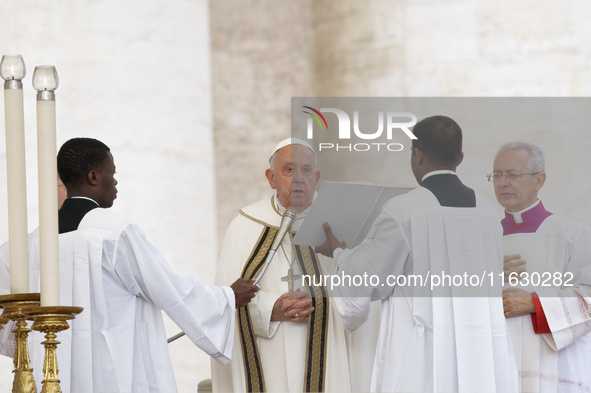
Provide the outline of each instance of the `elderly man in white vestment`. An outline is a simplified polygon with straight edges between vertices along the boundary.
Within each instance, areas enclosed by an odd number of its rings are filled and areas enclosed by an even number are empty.
[[[493,182],[497,200],[506,210],[502,224],[504,233],[505,267],[509,288],[504,291],[504,307],[515,351],[519,373],[520,390],[524,392],[591,392],[591,289],[591,231],[589,227],[579,222],[554,215],[546,209],[537,196],[546,179],[544,154],[539,147],[530,143],[515,142],[502,145],[496,156],[492,173],[488,178]]]
[[[363,292],[356,291],[355,296],[335,299],[346,328],[355,329],[364,323],[372,300],[381,300],[382,316],[372,379],[372,392],[516,392],[516,370],[503,312],[500,285],[482,290],[468,287],[454,287],[451,283],[432,294],[418,287],[386,284],[386,276],[405,276],[454,275],[461,276],[465,273],[499,275],[502,267],[502,247],[501,228],[492,204],[461,183],[454,170],[463,159],[461,129],[454,120],[444,116],[433,116],[418,122],[413,131],[417,139],[412,143],[411,166],[416,179],[421,187],[387,201],[364,241],[353,249],[347,249],[333,235],[329,225],[325,223],[327,241],[316,250],[334,257],[338,275],[345,274],[351,276],[378,275],[382,284],[366,288],[365,297],[359,297]],[[345,294],[351,294],[351,288],[343,289]],[[493,297],[480,297],[485,292]]]
[[[198,347],[222,363],[230,362],[233,341],[231,333],[234,325],[234,308],[247,304],[257,290],[249,281],[238,279],[231,288],[206,285],[195,277],[178,275],[155,247],[151,244],[138,226],[109,210],[117,194],[114,161],[108,147],[98,140],[87,138],[74,138],[64,143],[58,154],[58,171],[69,195],[59,212],[60,248],[60,305],[84,307],[84,311],[71,322],[71,329],[60,333],[58,352],[61,386],[62,392],[163,392],[176,392],[176,387],[161,312],[165,311]],[[43,339],[39,333],[33,332],[29,346],[36,383],[42,382],[43,347],[39,344]],[[30,241],[31,277],[31,288],[33,292],[39,289],[38,241]]]
[[[344,329],[331,299],[326,294],[326,287],[315,287],[293,292],[291,276],[298,274],[320,275],[333,269],[331,259],[318,257],[312,248],[291,245],[291,234],[285,237],[259,284],[260,290],[248,306],[237,311],[238,315],[235,333],[235,343],[231,363],[224,366],[212,362],[212,383],[215,392],[260,392],[264,391],[283,392],[348,392],[350,388],[347,353]],[[276,192],[256,203],[241,209],[239,214],[231,223],[224,238],[216,280],[216,284],[225,285],[237,274],[246,279],[255,278],[260,270],[286,209],[292,207],[298,212],[291,231],[296,232],[314,200],[316,184],[321,174],[316,168],[315,151],[304,141],[290,138],[278,144],[272,153],[266,175],[270,185]]]

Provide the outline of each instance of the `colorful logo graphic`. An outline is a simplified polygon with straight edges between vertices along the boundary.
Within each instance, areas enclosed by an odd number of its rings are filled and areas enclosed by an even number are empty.
[[[309,115],[316,120],[319,125],[320,125],[321,129],[323,129],[323,126],[318,117],[318,116],[321,118],[325,125],[327,130],[328,130],[328,126],[326,120],[322,114],[317,110],[311,107],[307,106],[302,106],[302,107],[310,110],[314,112],[315,113],[312,113],[308,111],[301,111]]]
[[[412,140],[417,139],[410,129],[418,122],[415,114],[408,112],[378,111],[374,114],[371,110],[362,111],[363,115],[371,117],[377,115],[377,130],[370,125],[371,129],[367,131],[367,123],[362,131],[360,125],[360,111],[352,111],[352,117],[345,110],[337,108],[326,108],[322,107],[318,110],[309,106],[300,106],[306,110],[301,111],[308,115],[306,128],[308,141],[314,139],[314,119],[318,124],[321,130],[329,127],[323,113],[331,113],[336,116],[337,124],[337,135],[332,135],[333,140],[343,142],[358,139],[372,142],[350,143],[346,144],[330,142],[321,142],[318,146],[318,151],[333,149],[363,152],[373,150],[401,151],[404,147],[401,143],[391,142],[401,131]]]

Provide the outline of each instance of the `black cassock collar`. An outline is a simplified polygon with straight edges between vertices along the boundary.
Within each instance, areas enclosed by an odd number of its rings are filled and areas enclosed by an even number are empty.
[[[476,206],[476,201],[475,192],[471,189],[465,186],[455,174],[436,174],[428,177],[423,180],[421,186],[424,187],[433,193],[438,200],[441,206],[467,208]]]
[[[59,223],[59,233],[61,234],[77,230],[80,223],[86,214],[90,211],[98,207],[98,205],[94,200],[83,198],[67,198],[58,213]]]

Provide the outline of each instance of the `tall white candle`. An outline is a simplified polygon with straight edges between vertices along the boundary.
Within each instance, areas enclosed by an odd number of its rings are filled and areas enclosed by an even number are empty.
[[[46,79],[43,68],[40,72],[40,67],[36,67],[33,79],[34,86],[39,92],[37,96],[37,127],[38,149],[39,197],[39,223],[41,294],[41,306],[59,306],[59,257],[57,195],[57,184],[56,180],[57,168],[56,156],[57,152],[56,141],[56,113],[55,98],[53,91],[57,86],[57,79],[55,85],[49,86],[50,90],[42,90],[48,87],[46,83],[40,86],[36,83],[39,79],[35,76],[42,76]],[[54,73],[56,68],[51,67]]]
[[[26,72],[21,55],[5,55],[2,59],[1,71],[2,77],[6,79],[4,92],[5,112],[6,149],[7,169],[7,189],[9,240],[10,287],[12,294],[29,292],[28,238],[27,215],[25,139],[24,128],[23,93],[21,80]]]

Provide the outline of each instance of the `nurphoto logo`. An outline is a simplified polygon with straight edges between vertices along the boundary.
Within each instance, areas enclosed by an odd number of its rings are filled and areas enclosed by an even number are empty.
[[[318,110],[310,106],[302,106],[303,112],[309,116],[307,122],[306,137],[310,140],[314,138],[314,126],[325,132],[330,132],[328,123],[323,113],[330,113],[335,115],[338,123],[338,142],[334,143],[323,142],[318,144],[318,151],[329,150],[340,150],[364,152],[374,150],[402,151],[404,147],[401,143],[392,142],[392,139],[403,134],[412,140],[417,139],[410,129],[418,122],[415,114],[408,112],[390,112],[380,111],[376,113],[377,119],[377,129],[368,129],[367,124],[362,131],[360,124],[361,117],[358,111],[353,111],[353,122],[347,112],[338,108],[322,108]],[[359,143],[339,143],[351,141],[352,134],[357,138],[366,141],[374,141]],[[385,138],[387,142],[378,142]]]

